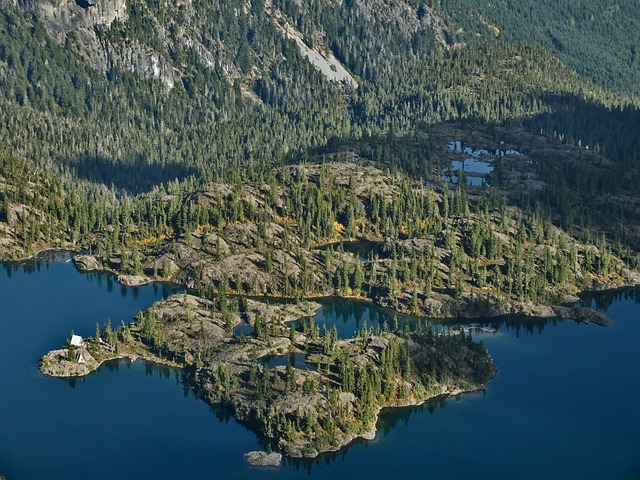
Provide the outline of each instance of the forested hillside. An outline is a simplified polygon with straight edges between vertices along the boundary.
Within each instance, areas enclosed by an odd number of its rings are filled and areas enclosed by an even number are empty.
[[[210,212],[206,221],[185,217],[191,194],[216,183],[235,188],[248,183],[261,185],[284,165],[349,159],[429,185],[440,199],[448,197],[441,176],[446,157],[447,130],[452,121],[469,140],[480,134],[484,142],[508,141],[527,146],[539,135],[554,143],[552,148],[530,148],[530,163],[497,162],[491,189],[483,193],[494,205],[518,207],[524,215],[560,226],[587,244],[608,242],[619,256],[634,266],[638,245],[636,185],[639,179],[637,137],[640,115],[633,87],[625,89],[596,73],[584,75],[582,54],[568,48],[585,44],[585,29],[578,24],[563,50],[544,43],[542,25],[557,26],[557,36],[568,35],[572,16],[579,21],[575,8],[556,12],[550,7],[522,28],[527,16],[511,4],[500,10],[494,5],[482,10],[464,2],[385,1],[301,2],[186,1],[175,3],[110,0],[94,5],[67,1],[34,0],[27,2],[0,2],[0,141],[3,147],[0,207],[5,255],[25,256],[47,247],[99,248],[102,253],[119,253],[130,248],[132,231],[155,238],[181,236],[221,215]],[[637,59],[626,56],[622,30],[636,31],[637,13],[626,4],[608,13],[627,16],[609,39],[622,55],[609,55],[600,62],[631,86],[638,84]],[[594,14],[592,31],[602,36],[613,20]],[[401,225],[389,225],[383,231],[394,240],[407,239]],[[335,81],[329,73],[337,61],[351,81]],[[497,11],[503,12],[506,26],[490,27]],[[514,188],[513,171],[530,179]],[[338,205],[331,203],[332,216],[348,218]],[[375,218],[367,199],[361,214]],[[285,178],[280,186],[288,192],[292,187]],[[248,219],[235,211],[233,222]]]
[[[640,95],[640,54],[638,42],[640,31],[640,4],[635,0],[610,1],[606,0],[581,0],[566,2],[520,0],[516,1],[500,0],[489,2],[474,0],[440,0],[431,2],[439,11],[446,12],[461,31],[456,29],[458,41],[471,38],[478,34],[484,37],[498,37],[501,42],[538,45],[558,55],[560,59],[583,76],[608,89],[636,96]]]

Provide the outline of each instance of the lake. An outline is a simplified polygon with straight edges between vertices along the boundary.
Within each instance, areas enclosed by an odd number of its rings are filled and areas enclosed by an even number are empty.
[[[342,451],[307,461],[286,460],[280,469],[263,469],[247,466],[243,453],[264,447],[256,434],[194,397],[180,371],[139,362],[120,361],[103,366],[98,372],[73,382],[45,377],[38,372],[37,361],[48,350],[61,347],[72,330],[85,337],[94,334],[96,322],[118,324],[174,290],[157,285],[134,288],[121,287],[110,274],[79,274],[65,255],[20,265],[4,264],[0,272],[0,328],[0,376],[3,386],[0,408],[0,472],[9,479],[265,478],[434,478],[457,479],[480,478],[503,479],[621,479],[640,478],[640,408],[640,370],[636,361],[640,331],[640,296],[638,291],[598,295],[586,302],[607,310],[614,323],[610,327],[564,322],[511,321],[493,324],[498,332],[473,334],[485,343],[500,370],[486,391],[432,402],[421,407],[384,411],[380,419],[376,440],[357,442]],[[328,299],[316,317],[317,324],[336,324],[344,336],[360,326],[393,322],[391,313],[366,303]]]

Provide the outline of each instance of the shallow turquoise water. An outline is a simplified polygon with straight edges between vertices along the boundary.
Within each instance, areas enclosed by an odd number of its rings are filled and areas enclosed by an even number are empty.
[[[160,286],[121,288],[109,274],[79,274],[65,259],[37,262],[28,268],[4,266],[0,271],[0,378],[2,385],[0,408],[0,472],[9,479],[272,478],[422,478],[561,479],[566,478],[619,479],[640,478],[640,372],[637,360],[640,335],[640,307],[635,294],[615,297],[603,294],[596,299],[607,307],[614,324],[607,328],[570,322],[529,323],[516,327],[501,324],[496,334],[480,334],[500,370],[487,391],[435,402],[418,408],[386,411],[381,417],[379,434],[373,442],[358,442],[342,451],[310,461],[287,461],[279,470],[248,468],[241,455],[246,451],[263,448],[257,435],[199,400],[185,387],[180,371],[124,361],[105,366],[96,373],[76,382],[47,378],[38,373],[37,360],[44,352],[62,345],[72,329],[81,336],[93,335],[96,321],[119,324],[171,291]],[[364,324],[393,323],[387,312],[364,303],[329,300],[316,318],[317,323],[335,323],[345,336]]]

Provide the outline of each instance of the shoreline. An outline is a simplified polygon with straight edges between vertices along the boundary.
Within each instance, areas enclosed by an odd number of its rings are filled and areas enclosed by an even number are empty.
[[[85,359],[83,363],[66,359],[69,349],[65,348],[52,350],[41,357],[38,364],[40,373],[48,377],[68,379],[69,378],[82,378],[94,373],[102,366],[110,361],[128,360],[132,363],[138,360],[168,367],[181,369],[185,367],[147,352],[147,354],[139,352],[124,352],[96,360],[86,348],[80,347],[77,351],[82,354]],[[56,371],[55,367],[56,365],[60,366]]]
[[[480,391],[486,391],[492,378],[497,373],[494,373],[490,380],[486,383],[473,388],[458,388],[450,390],[446,387],[441,392],[400,403],[392,403],[379,406],[372,428],[368,431],[343,437],[339,443],[327,450],[317,451],[312,455],[284,455],[290,458],[304,458],[311,459],[320,457],[324,454],[334,453],[339,451],[359,439],[370,441],[374,440],[378,433],[378,423],[380,415],[383,411],[388,410],[419,407],[430,401],[434,401],[440,398],[451,398]],[[64,379],[77,378],[83,378],[94,373],[106,363],[114,361],[127,360],[132,363],[139,360],[144,362],[185,371],[190,370],[190,366],[180,365],[152,354],[144,354],[129,352],[123,352],[108,358],[103,358],[94,365],[89,365],[87,371],[79,372],[72,370],[61,373],[48,369],[42,370],[42,361],[46,358],[65,355],[68,349],[58,349],[49,352],[43,356],[39,365],[40,372],[47,377]],[[196,383],[192,381],[188,385],[194,392],[197,398],[201,400],[211,407],[219,406],[219,404],[210,401],[196,389]],[[255,423],[249,420],[238,419],[233,411],[234,418],[253,430],[258,434],[262,434],[258,429],[254,429]]]
[[[331,340],[331,334],[320,335],[319,329],[293,331],[286,323],[321,307],[317,304],[263,306],[261,302],[249,300],[246,309],[248,321],[256,327],[256,333],[248,337],[234,337],[230,328],[225,330],[224,315],[213,310],[215,302],[184,294],[177,294],[167,299],[158,301],[129,325],[82,340],[74,336],[66,348],[53,350],[42,357],[39,368],[43,375],[60,378],[79,378],[94,372],[106,362],[119,359],[141,360],[193,372],[187,383],[197,396],[211,406],[227,407],[236,419],[277,445],[277,449],[287,456],[313,458],[324,452],[337,451],[359,438],[374,439],[381,409],[417,406],[438,396],[453,396],[486,388],[496,369],[485,347],[461,335],[446,338],[426,332],[374,332],[369,330],[353,338]],[[285,354],[296,350],[313,357],[318,369],[279,366],[269,367],[259,361],[262,357]],[[236,323],[244,317],[234,316]],[[164,338],[160,343],[152,338]]]
[[[378,302],[373,298],[362,296],[333,294],[304,296],[300,299],[292,296],[259,293],[241,294],[232,291],[227,294],[231,297],[241,296],[258,299],[267,299],[271,298],[293,302],[298,300],[307,301],[318,301],[328,299],[338,299],[358,301],[373,305],[398,315],[441,321],[491,319],[515,316],[524,316],[530,318],[573,320],[586,323],[592,322],[607,327],[611,322],[606,315],[588,307],[570,306],[564,303],[554,304],[536,304],[528,302],[507,302],[508,306],[512,307],[512,311],[502,311],[499,306],[493,311],[479,311],[474,314],[468,314],[468,309],[472,309],[476,306],[481,305],[481,301],[473,298],[469,299],[458,299],[458,306],[466,307],[464,314],[445,316],[418,314],[400,310]],[[96,272],[106,272],[114,275],[121,285],[132,287],[146,285],[154,283],[162,283],[190,290],[186,285],[165,280],[152,278],[147,276],[123,275],[112,269],[106,267],[84,268],[78,265],[75,258],[85,256],[78,253],[71,257],[77,270],[82,273]],[[619,286],[594,290],[581,290],[577,295],[585,295],[596,292],[617,292],[640,287],[640,281]],[[456,301],[453,296],[441,294],[444,298]],[[128,279],[141,279],[141,281],[125,281]],[[572,310],[579,310],[581,313],[571,313]],[[581,299],[578,296],[576,302]]]
[[[417,314],[400,309],[396,309],[389,305],[381,303],[370,297],[350,295],[333,294],[303,296],[301,301],[315,301],[333,298],[360,301],[371,304],[399,315],[443,321],[460,320],[494,319],[502,317],[519,316],[546,319],[557,318],[563,320],[571,319],[580,322],[591,322],[605,326],[611,323],[607,316],[587,307],[580,307],[570,306],[564,303],[554,304],[537,304],[519,301],[507,302],[508,306],[513,307],[511,311],[502,311],[498,306],[496,311],[480,311],[470,314],[469,309],[474,310],[474,306],[478,306],[483,303],[475,298],[467,299],[456,299],[452,296],[447,294],[437,294],[451,301],[458,301],[458,306],[467,307],[465,311],[456,315],[440,316],[436,314]],[[126,275],[108,267],[86,267],[78,264],[77,259],[81,257],[93,257],[93,254],[84,253],[80,250],[55,247],[44,249],[30,256],[13,260],[0,259],[0,262],[15,264],[43,259],[50,254],[58,254],[69,255],[77,271],[81,273],[102,272],[113,274],[120,285],[131,287],[141,286],[157,283],[183,288],[187,291],[192,289],[186,285],[161,278],[157,279],[144,275]],[[606,288],[594,288],[584,289],[576,293],[578,301],[583,296],[595,293],[613,293],[626,291],[640,287],[640,277],[637,281]],[[229,297],[244,296],[248,298],[265,299],[273,298],[289,301],[301,300],[293,296],[257,293],[243,294],[230,292]],[[369,238],[351,238],[347,240],[335,240],[323,244],[315,245],[313,249],[339,244],[345,241],[353,242],[361,240],[366,242],[377,243]],[[582,314],[572,314],[568,311],[577,309],[583,310]],[[593,315],[586,315],[585,309],[592,310]]]

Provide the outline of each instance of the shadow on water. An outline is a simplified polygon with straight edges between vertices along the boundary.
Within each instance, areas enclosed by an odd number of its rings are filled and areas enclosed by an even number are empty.
[[[91,3],[90,1],[86,0],[75,0],[75,3],[80,7],[84,9],[87,9],[96,5],[96,3]]]
[[[116,373],[122,369],[131,369],[135,362],[143,362],[145,375],[157,377],[169,381],[173,380],[176,386],[181,387],[184,398],[188,398],[191,396],[199,402],[206,404],[217,420],[227,424],[232,421],[242,426],[247,431],[254,433],[257,437],[259,442],[265,449],[270,448],[275,449],[276,446],[269,443],[269,439],[263,438],[247,425],[240,422],[235,419],[232,408],[222,405],[213,405],[206,402],[194,391],[193,370],[172,367],[149,361],[141,360],[137,360],[133,362],[127,359],[115,359],[102,364],[97,370],[86,377],[59,379],[59,380],[69,384],[70,388],[75,388],[83,383],[85,379],[91,376],[100,374],[101,370],[106,370],[112,373]]]
[[[386,408],[381,411],[376,426],[376,439],[372,440],[368,440],[361,438],[356,439],[348,445],[335,452],[326,452],[319,455],[315,458],[297,458],[283,457],[283,465],[295,468],[296,470],[310,474],[318,467],[322,465],[329,465],[337,461],[344,462],[350,451],[355,447],[366,446],[381,437],[385,437],[391,433],[398,424],[408,425],[409,421],[412,416],[424,414],[426,412],[433,415],[438,409],[443,409],[451,402],[458,401],[464,396],[460,395],[454,397],[440,396],[427,401],[421,405],[402,407]],[[463,395],[487,395],[483,390],[478,392],[471,392]]]
[[[589,292],[582,294],[579,304],[581,306],[593,308],[597,310],[605,312],[616,302],[633,300],[635,304],[640,304],[640,288],[635,288],[631,287],[607,291],[599,291]]]
[[[268,355],[258,359],[258,364],[265,365],[270,369],[280,366],[285,366],[290,365],[294,368],[305,370],[316,371],[317,367],[307,362],[307,353],[295,352],[282,355]]]
[[[14,273],[21,271],[27,275],[36,274],[40,272],[42,268],[49,269],[50,264],[56,261],[63,260],[69,261],[71,257],[69,252],[65,251],[47,251],[37,256],[37,257],[21,261],[6,261],[0,262],[0,264],[5,272],[7,278],[11,278]]]
[[[51,264],[58,261],[72,262],[72,253],[68,251],[62,251],[53,250],[44,252],[36,257],[27,260],[11,262],[7,261],[0,262],[0,266],[9,280],[14,273],[21,272],[28,275],[36,274],[42,271],[43,268],[48,270]],[[105,283],[107,292],[112,293],[117,286],[119,285],[122,298],[126,298],[130,294],[136,301],[139,297],[142,286],[128,286],[118,283],[116,275],[110,272],[104,271],[90,271],[88,272],[80,272],[87,280],[89,284],[95,282],[101,288]],[[155,294],[162,293],[162,297],[164,298],[177,293],[182,293],[186,290],[178,284],[165,282],[153,282],[150,284]]]
[[[321,331],[332,329],[335,325],[339,339],[351,338],[365,328],[369,330],[392,330],[396,328],[414,330],[425,324],[426,320],[419,317],[400,314],[363,300],[336,298],[326,298],[319,300],[321,307],[313,317],[304,318],[296,322],[296,328],[303,330],[312,320]]]
[[[339,338],[347,339],[359,334],[366,328],[369,332],[392,331],[419,332],[431,328],[437,333],[453,333],[463,331],[474,334],[480,333],[485,334],[497,333],[501,329],[508,332],[513,332],[514,336],[540,334],[548,324],[555,325],[565,320],[557,318],[545,318],[518,316],[510,316],[487,318],[459,319],[437,319],[401,314],[366,301],[340,298],[326,298],[320,300],[321,307],[313,317],[305,317],[295,322],[297,331],[305,331],[317,327],[321,335],[335,327]],[[618,292],[608,302],[621,299],[625,296],[635,298],[640,304],[640,289],[633,291]]]

